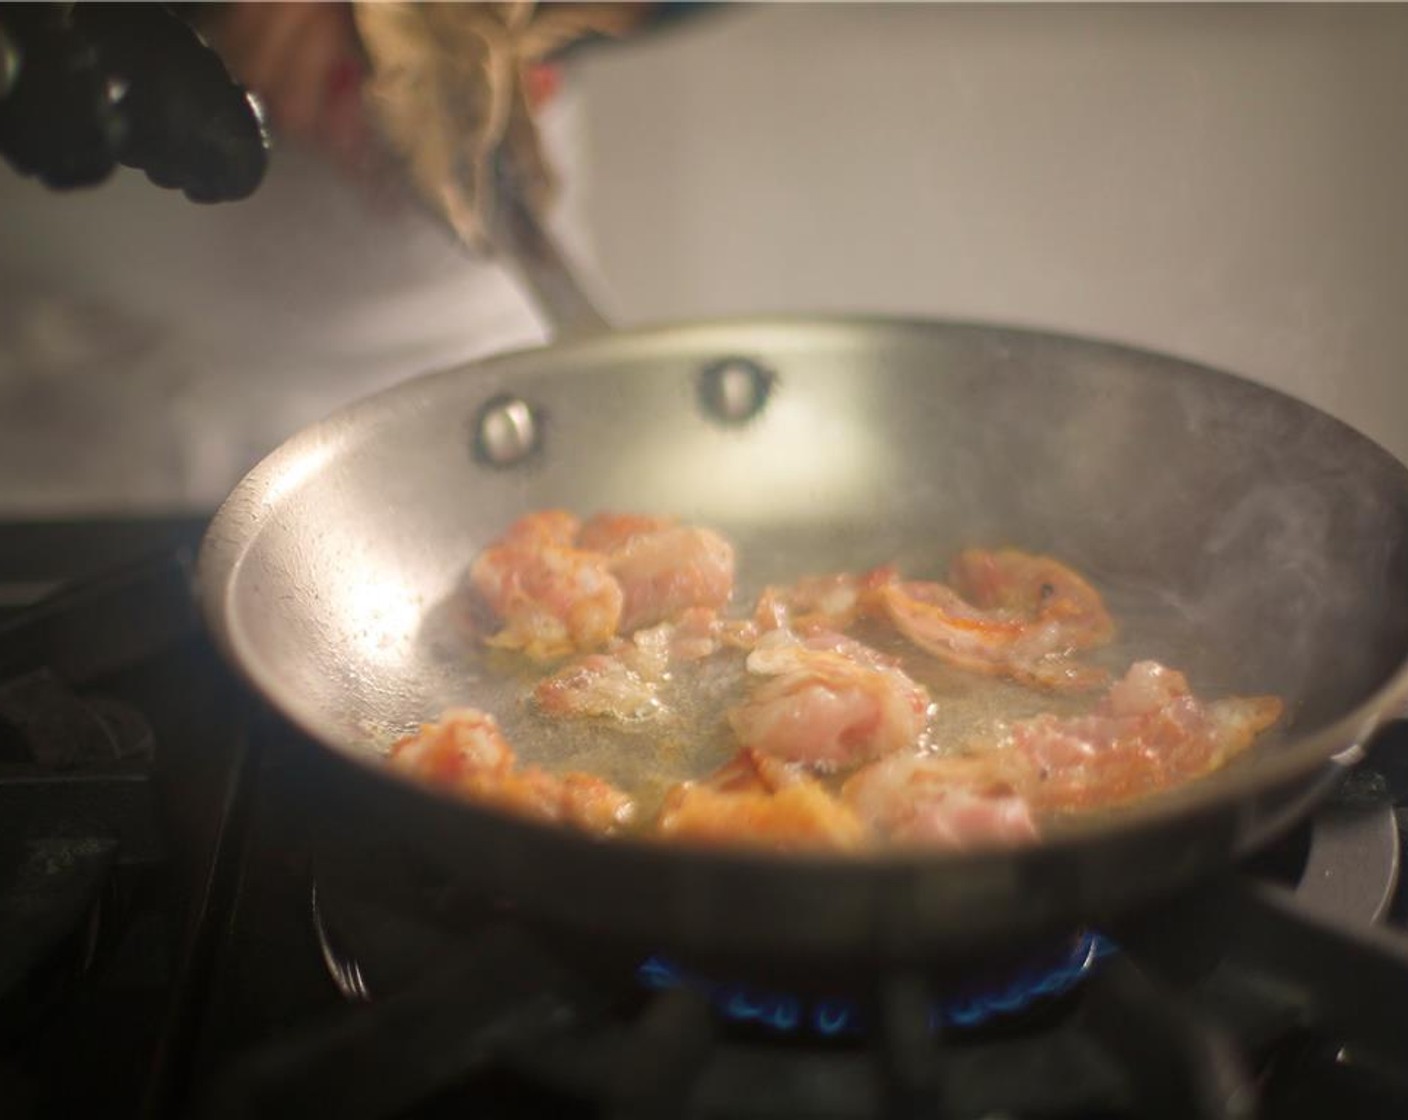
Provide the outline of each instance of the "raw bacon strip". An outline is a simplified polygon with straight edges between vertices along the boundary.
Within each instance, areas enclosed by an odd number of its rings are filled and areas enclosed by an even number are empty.
[[[642,720],[664,710],[657,696],[658,683],[644,678],[620,657],[611,653],[590,654],[575,661],[538,684],[533,693],[534,702],[544,714],[555,717],[591,717],[608,718],[625,722]]]
[[[636,721],[665,713],[665,709],[658,697],[659,686],[668,668],[673,627],[663,626],[637,631],[630,641],[617,640],[607,652],[589,655],[574,661],[539,683],[534,690],[533,699],[542,713],[556,717],[598,717],[626,721]]]
[[[668,714],[668,709],[658,695],[672,665],[696,662],[711,656],[723,645],[723,624],[711,610],[695,607],[683,613],[677,623],[663,623],[648,629],[637,630],[629,640],[616,639],[605,652],[578,658],[542,681],[534,689],[533,698],[542,713],[556,717],[598,717],[626,721],[633,721]]]
[[[389,750],[394,765],[438,784],[452,785],[468,774],[478,772],[501,773],[512,768],[516,756],[492,716],[473,708],[453,708],[445,711],[437,722],[423,724],[415,734],[399,739]]]
[[[619,632],[628,633],[666,621],[685,621],[694,611],[716,612],[730,600],[734,577],[733,545],[713,530],[677,524],[671,519],[629,514],[601,514],[584,524],[563,510],[545,510],[522,517],[475,559],[469,578],[480,599],[504,625],[487,642],[501,648],[518,650],[537,661],[551,661],[574,653],[600,650]]]
[[[1191,693],[1184,675],[1153,662],[1137,662],[1088,715],[1060,717],[1048,714],[1010,724],[990,742],[970,744],[966,754],[942,756],[903,756],[882,760],[855,774],[843,788],[843,799],[874,828],[894,842],[919,842],[959,848],[992,842],[1016,842],[1036,836],[1033,814],[1108,808],[1178,786],[1216,770],[1280,718],[1283,703],[1275,697],[1234,697],[1203,703]]]
[[[1177,786],[1212,772],[1247,747],[1282,716],[1283,703],[1274,696],[1227,698],[1205,703],[1193,695],[1183,674],[1151,661],[1135,663],[1088,716],[1062,717],[1043,715],[1013,724],[999,741],[999,749],[1024,761],[1031,773],[1025,789],[1037,811],[1066,811],[1110,806]]]
[[[765,847],[780,851],[817,850],[851,850],[861,847],[867,840],[865,829],[853,812],[818,785],[812,784],[789,787],[776,793],[720,793],[703,786],[679,786],[669,795],[657,829],[660,835],[672,840],[686,840],[724,846]]]
[[[615,634],[623,609],[624,596],[603,555],[573,547],[579,526],[577,519],[565,511],[551,510],[528,515],[513,524],[502,538],[483,551],[471,566],[470,583],[504,625],[488,642],[496,647],[519,650],[536,661],[552,660],[571,653],[602,647]]]
[[[745,749],[711,778],[701,783],[682,783],[668,793],[656,827],[661,837],[718,846],[764,847],[779,851],[854,850],[869,842],[869,832],[858,816],[802,771]]]
[[[743,748],[722,766],[708,776],[702,783],[719,792],[775,792],[789,786],[807,783],[812,780],[803,767],[768,756],[750,748]]]
[[[637,537],[675,527],[678,523],[675,518],[625,513],[598,513],[582,525],[578,545],[585,549],[609,554],[624,546]]]
[[[670,658],[672,663],[687,663],[705,659],[716,653],[726,644],[735,644],[731,634],[737,624],[719,619],[716,610],[697,606],[683,612],[670,628]]]
[[[724,537],[710,529],[679,524],[675,519],[636,514],[600,513],[588,520],[581,530],[578,546],[605,554],[610,570],[619,583],[625,596],[620,628],[626,633],[675,618],[692,608],[722,609],[732,594],[735,561],[733,547]]]
[[[776,631],[762,638],[746,661],[750,672],[769,678],[742,704],[728,712],[729,723],[741,742],[763,753],[823,770],[846,769],[915,744],[924,728],[930,699],[926,691],[902,672],[894,661],[840,634],[817,633],[801,641],[787,631]]]
[[[910,754],[889,757],[861,770],[847,781],[841,793],[845,802],[892,844],[961,850],[988,845],[1010,845],[1034,840],[1038,834],[1031,807],[997,760]]]
[[[841,573],[807,576],[788,586],[770,586],[764,589],[755,608],[753,617],[760,630],[790,629],[796,632],[807,632],[817,628],[843,632],[878,605],[878,590],[897,579],[897,569],[887,566],[859,574]]]
[[[1072,654],[1110,641],[1115,629],[1098,593],[1081,577],[1055,560],[1011,550],[990,551],[968,550],[955,561],[951,574],[955,587],[929,582],[895,582],[879,587],[875,593],[885,613],[904,636],[924,651],[960,668],[1007,677],[1026,684],[1062,691],[1082,691],[1101,687],[1109,680],[1104,670],[1078,662]]]
[[[610,834],[629,824],[635,808],[630,797],[595,775],[573,772],[557,776],[534,766],[517,768],[515,754],[492,716],[476,709],[462,708],[448,710],[438,722],[426,724],[391,747],[390,765],[431,784],[445,788],[471,801],[492,806],[538,820],[569,825],[591,833]]]
[[[1115,632],[1113,621],[1098,591],[1074,570],[1050,557],[1025,553],[1014,549],[989,550],[971,549],[963,551],[950,566],[950,584],[979,609],[1007,612],[1039,624],[1056,624],[1062,644],[1072,649],[1086,649],[1109,643]]]

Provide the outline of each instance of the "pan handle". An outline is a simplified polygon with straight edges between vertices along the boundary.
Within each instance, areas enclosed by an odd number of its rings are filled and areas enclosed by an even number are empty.
[[[610,323],[588,295],[556,241],[527,202],[523,190],[517,189],[506,159],[501,156],[498,165],[497,205],[490,234],[493,247],[509,267],[517,274],[537,308],[546,320],[552,336],[557,340],[609,332]]]

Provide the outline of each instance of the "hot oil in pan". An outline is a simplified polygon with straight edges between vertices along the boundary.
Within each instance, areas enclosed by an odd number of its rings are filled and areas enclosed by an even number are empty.
[[[727,724],[726,711],[746,697],[748,682],[742,651],[726,649],[703,661],[675,666],[659,691],[659,707],[647,715],[627,722],[599,718],[569,719],[544,716],[530,700],[534,686],[555,667],[537,666],[518,656],[478,648],[467,652],[466,679],[475,680],[464,701],[494,714],[522,759],[556,772],[579,770],[598,774],[636,797],[642,820],[651,818],[667,788],[679,782],[703,777],[727,761],[739,747]],[[1039,691],[989,676],[954,669],[912,647],[889,628],[864,623],[851,630],[854,637],[901,660],[904,670],[928,689],[932,702],[924,740],[925,749],[942,752],[992,740],[998,724],[1044,713],[1075,714],[1091,709],[1101,694],[1061,695]],[[1211,699],[1238,691],[1230,684],[1239,674],[1217,660],[1217,643],[1197,632],[1192,621],[1151,589],[1104,586],[1101,590],[1118,626],[1115,642],[1086,656],[1118,678],[1134,661],[1150,657],[1186,673],[1198,695]],[[834,558],[836,549],[750,550],[739,543],[739,580],[732,613],[745,614],[765,584],[787,582],[818,568],[795,563],[797,556]],[[946,566],[943,560],[901,563],[905,576],[941,579]],[[873,551],[867,554],[822,570],[862,570],[875,563]]]
[[[725,711],[744,696],[746,686],[742,652],[724,651],[708,660],[674,668],[659,690],[659,706],[646,715],[629,721],[600,718],[554,718],[541,714],[530,698],[544,670],[527,668],[516,658],[505,673],[507,659],[496,655],[483,658],[482,686],[474,701],[496,715],[508,739],[526,762],[535,762],[555,772],[574,770],[596,773],[631,793],[644,809],[653,810],[668,787],[680,781],[702,777],[722,763],[736,750],[725,721]]]

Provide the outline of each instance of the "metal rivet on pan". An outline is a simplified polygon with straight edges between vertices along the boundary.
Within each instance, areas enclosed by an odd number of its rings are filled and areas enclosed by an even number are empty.
[[[742,358],[730,358],[711,364],[700,373],[698,389],[701,404],[708,415],[723,423],[734,425],[744,423],[759,414],[766,403],[776,381],[776,375],[750,359]]]
[[[478,412],[475,423],[474,452],[479,461],[495,467],[508,467],[523,462],[540,447],[542,424],[535,409],[519,397],[502,396],[489,400]]]

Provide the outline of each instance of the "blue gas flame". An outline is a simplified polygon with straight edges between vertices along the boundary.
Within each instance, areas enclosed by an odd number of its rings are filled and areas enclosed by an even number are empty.
[[[772,992],[737,984],[721,984],[690,973],[658,953],[645,960],[637,969],[637,978],[646,989],[659,990],[687,986],[704,991],[719,1014],[732,1021],[759,1025],[778,1033],[793,1034],[804,1028],[824,1037],[835,1038],[862,1033],[863,1023],[859,1005],[853,1000],[841,998],[804,999],[790,994]],[[972,1028],[1000,1017],[1016,1015],[1041,1001],[1069,993],[1101,959],[1116,951],[1111,941],[1096,933],[1084,932],[1071,943],[1069,951],[1054,963],[1049,960],[1017,970],[1005,983],[936,1002],[932,1011],[932,1025],[936,1028]]]

